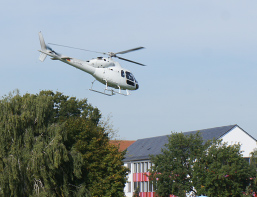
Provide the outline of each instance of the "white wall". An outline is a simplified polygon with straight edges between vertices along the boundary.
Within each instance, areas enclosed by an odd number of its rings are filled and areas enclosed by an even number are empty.
[[[239,143],[241,144],[241,148],[243,156],[244,157],[250,157],[250,153],[257,147],[256,141],[252,138],[240,128],[238,126],[234,128],[220,139],[223,139],[223,142],[227,142],[229,146],[230,145],[231,145]]]
[[[131,168],[129,173],[127,177],[127,182],[125,186],[124,191],[126,197],[132,197],[133,195],[133,191],[132,193],[133,189],[133,166],[132,164],[134,163],[131,163]],[[131,184],[131,192],[128,192],[128,182],[132,183]],[[128,163],[124,163],[125,166],[128,167]]]

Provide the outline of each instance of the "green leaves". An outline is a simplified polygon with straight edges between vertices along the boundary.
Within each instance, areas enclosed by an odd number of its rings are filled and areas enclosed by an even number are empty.
[[[186,191],[188,192],[193,191],[193,184],[191,180],[192,179],[193,167],[194,161],[199,159],[202,153],[206,147],[205,146],[201,137],[199,133],[192,135],[187,136],[181,133],[172,133],[169,139],[169,143],[164,146],[166,147],[162,150],[163,154],[150,157],[154,165],[152,169],[152,173],[151,178],[154,184],[157,189],[157,194],[160,196],[166,196],[172,194],[180,196],[184,196]],[[157,179],[159,181],[153,181]]]
[[[198,193],[205,193],[206,195],[217,196],[229,196],[233,193],[233,196],[238,196],[242,195],[242,191],[246,191],[246,187],[251,183],[250,177],[252,177],[252,170],[250,166],[244,159],[241,154],[240,148],[240,144],[233,145],[229,145],[220,141],[213,141],[212,145],[207,149],[202,157],[201,162],[196,162],[195,166],[195,171],[196,171],[194,180],[196,189]]]
[[[152,168],[150,177],[154,184],[158,195],[161,196],[165,196],[172,194],[179,196],[183,196],[187,193],[192,192],[198,195],[204,194],[208,196],[241,196],[243,191],[246,191],[246,187],[254,182],[250,178],[255,176],[255,173],[250,166],[241,155],[240,146],[239,144],[233,145],[229,145],[219,140],[208,141],[204,143],[200,134],[198,133],[191,135],[185,135],[181,133],[172,133],[169,139],[169,142],[162,151],[163,154],[150,157],[154,165]]]
[[[86,99],[80,100],[73,97],[66,96],[59,92],[55,93],[51,91],[41,91],[38,95],[26,94],[23,96],[11,94],[0,101],[0,132],[1,136],[0,141],[0,196],[113,196],[116,194],[123,195],[123,190],[127,169],[123,167],[122,162],[124,154],[119,152],[117,147],[109,146],[109,137],[105,130],[99,123],[101,116],[100,111],[88,104]]]

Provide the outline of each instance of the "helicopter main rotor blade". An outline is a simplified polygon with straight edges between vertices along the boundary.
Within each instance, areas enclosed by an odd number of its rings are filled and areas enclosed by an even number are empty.
[[[47,44],[54,45],[63,47],[70,48],[80,50],[91,52],[98,53],[102,54],[107,55],[107,53],[95,51],[85,49],[79,48],[68,46],[51,43],[49,43]]]
[[[127,59],[117,56],[116,57],[122,60],[126,61],[137,64],[143,66],[147,66],[145,65],[140,63]]]
[[[49,43],[47,44],[53,45],[69,48],[80,50],[91,52],[97,53],[105,55],[108,55],[110,57],[116,57],[122,60],[137,64],[143,66],[147,66],[145,65],[140,63],[127,59],[117,56],[115,55],[118,54],[123,54],[134,51],[139,50],[145,48],[143,47],[139,47],[123,51],[115,53],[111,52],[107,52],[109,53],[95,51],[79,48],[63,45],[51,43]],[[50,47],[49,48],[52,50]]]
[[[143,47],[139,47],[135,48],[123,51],[115,53],[116,54],[123,54],[134,51],[139,50],[145,48]]]

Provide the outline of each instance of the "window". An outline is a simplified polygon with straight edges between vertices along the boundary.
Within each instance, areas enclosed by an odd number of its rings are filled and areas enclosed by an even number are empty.
[[[148,162],[145,162],[145,172],[149,171],[148,170]]]
[[[134,82],[133,82],[129,80],[126,81],[128,85],[135,86]]]
[[[129,173],[131,172],[131,163],[127,163],[127,168],[130,170]]]
[[[142,168],[142,172],[145,172],[144,163],[143,161],[141,164]]]
[[[141,172],[140,163],[138,163],[137,172],[138,173],[140,173]]]
[[[149,192],[153,192],[153,185],[150,181],[149,184]]]
[[[140,182],[134,182],[134,192],[138,187],[139,191],[141,191]]]
[[[148,188],[149,182],[145,182],[145,191],[148,192],[149,192]]]
[[[134,77],[132,73],[126,71],[126,78],[129,80],[134,81]]]
[[[121,71],[121,76],[124,77],[125,77],[124,71],[122,69]]]
[[[137,163],[134,163],[134,171],[132,172],[137,173]]]
[[[134,192],[138,187],[138,191],[141,192],[152,192],[153,191],[152,188],[149,187],[153,185],[148,182],[134,182]]]
[[[150,170],[152,166],[153,166],[151,162],[149,162],[149,168]]]
[[[131,182],[128,182],[127,185],[127,192],[130,193],[131,191]]]

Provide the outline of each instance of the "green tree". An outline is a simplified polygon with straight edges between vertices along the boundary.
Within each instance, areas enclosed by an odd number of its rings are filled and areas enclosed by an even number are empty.
[[[251,153],[250,160],[250,164],[252,168],[253,168],[255,172],[255,176],[251,177],[252,181],[253,181],[249,187],[248,188],[249,192],[247,193],[251,193],[253,192],[257,193],[257,177],[256,179],[257,175],[257,149],[256,149]]]
[[[140,191],[139,193],[139,187],[137,187],[133,194],[133,197],[140,197],[140,193],[139,195]]]
[[[20,97],[19,93],[7,95],[0,102],[0,168],[0,196],[117,196],[123,196],[123,189],[127,170],[122,164],[124,153],[119,152],[117,147],[109,144],[109,138],[107,129],[100,123],[101,117],[100,111],[96,108],[87,103],[86,99],[79,100],[74,97],[66,96],[58,92],[54,93],[51,91],[42,91],[38,94],[26,94]]]
[[[255,149],[252,153],[251,151],[250,158],[250,165],[257,169],[257,149]]]
[[[66,128],[69,132],[68,134],[69,144],[66,144],[67,148],[71,146],[70,143],[72,143],[74,148],[80,152],[84,161],[84,165],[82,167],[82,175],[84,183],[88,186],[89,190],[93,196],[124,196],[123,191],[125,184],[126,179],[124,178],[127,174],[127,169],[123,165],[123,161],[125,152],[119,152],[117,146],[111,145],[109,142],[108,134],[104,132],[104,128],[95,127],[95,124],[84,119],[76,118],[75,120],[71,119],[66,122]]]
[[[249,164],[242,156],[239,144],[231,145],[224,143],[220,140],[215,140],[209,148],[205,150],[201,158],[194,163],[194,170],[192,182],[193,182],[198,194],[205,194],[208,196],[226,197],[227,196],[242,196],[244,190],[245,192],[247,187],[252,182],[251,178],[254,174],[253,168]]]
[[[231,196],[242,196],[244,191],[249,190],[249,186],[253,184],[251,177],[254,177],[256,172],[242,156],[239,144],[229,146],[220,140],[212,140],[204,143],[200,133],[185,135],[182,133],[172,133],[169,139],[169,141],[162,150],[162,154],[150,157],[153,164],[150,177],[155,187],[158,196],[165,197],[172,194],[182,197],[187,193],[192,192],[198,195],[204,194],[208,196],[222,197]]]
[[[160,196],[168,196],[169,194],[173,194],[181,197],[185,196],[186,192],[190,192],[194,191],[194,186],[192,181],[194,161],[200,158],[204,150],[208,147],[208,143],[203,143],[203,139],[198,132],[194,135],[185,135],[182,133],[172,133],[170,137],[169,136],[169,141],[162,150],[162,154],[154,156],[151,156],[151,160],[154,164],[152,168],[150,177],[156,189],[156,193]]]

